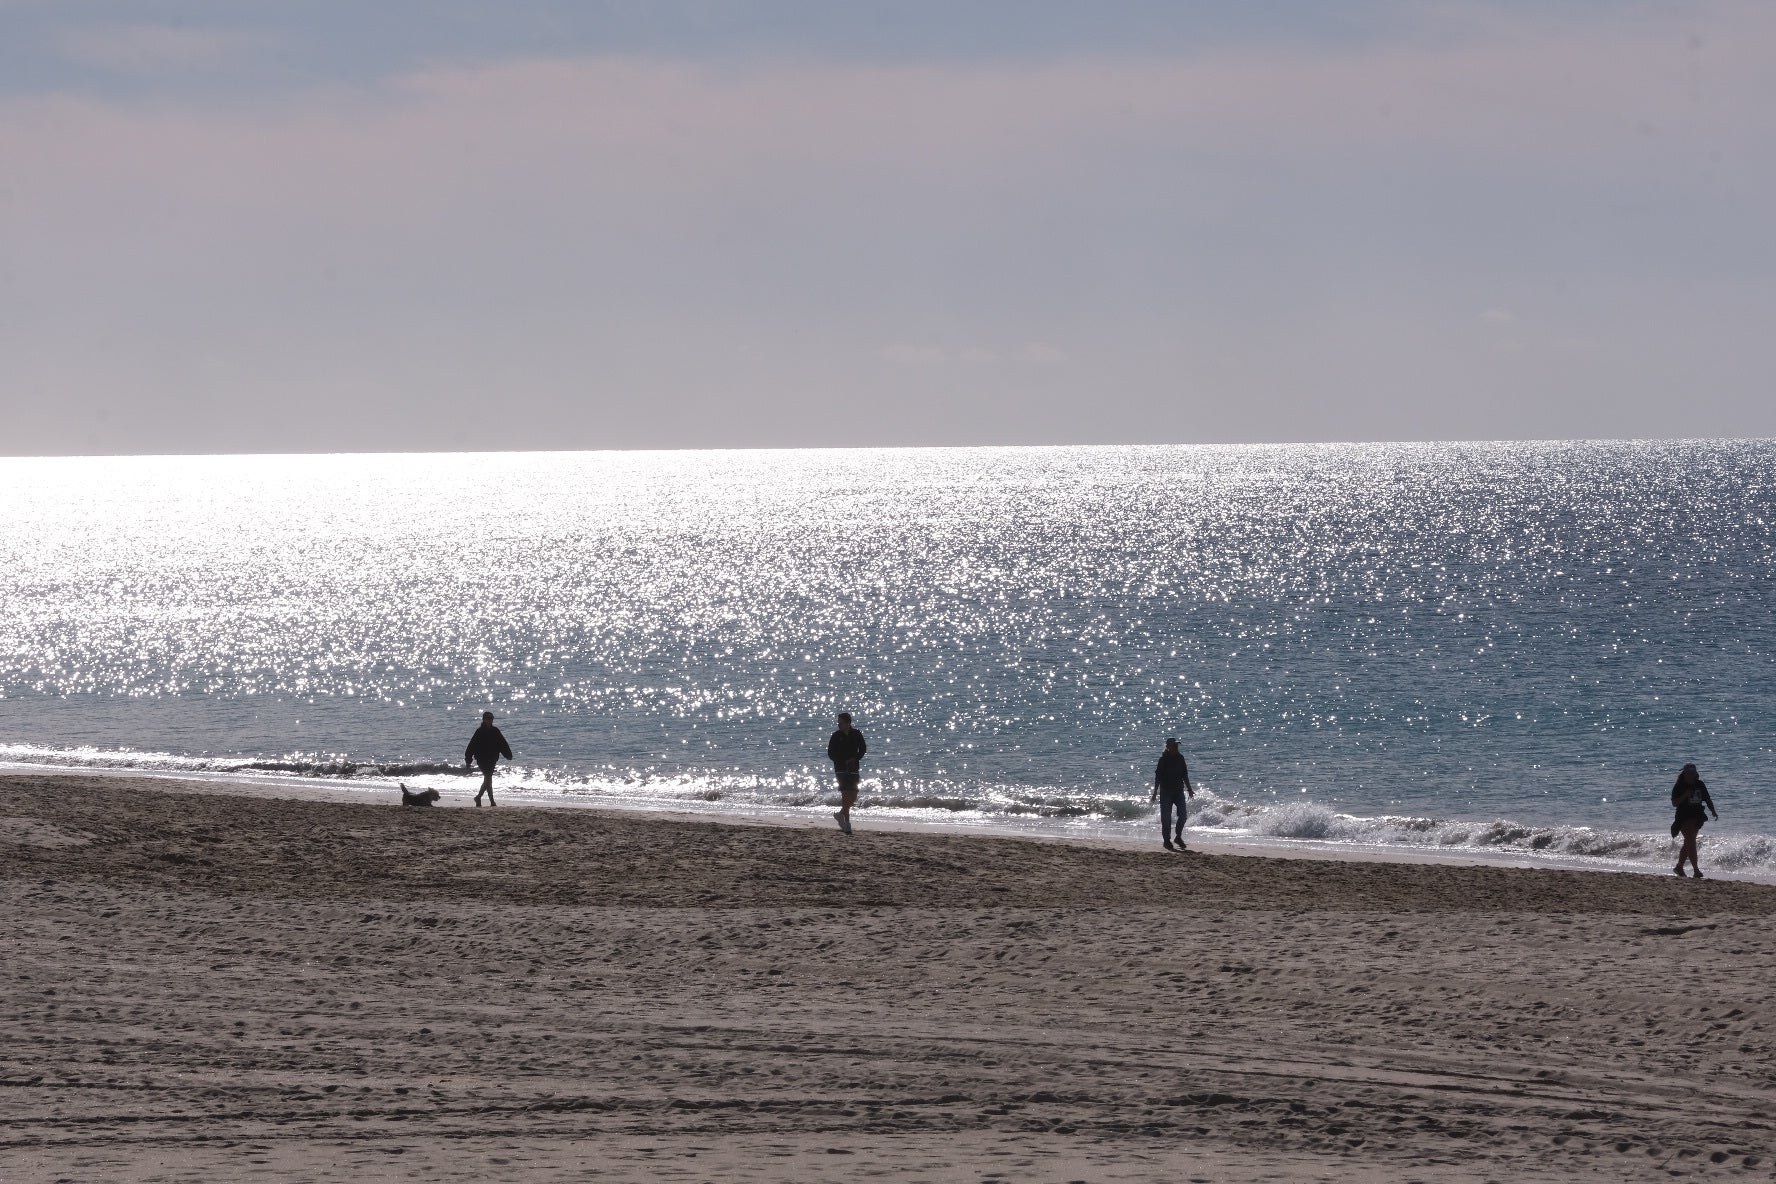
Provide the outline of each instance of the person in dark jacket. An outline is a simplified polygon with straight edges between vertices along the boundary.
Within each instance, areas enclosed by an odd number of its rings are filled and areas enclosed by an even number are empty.
[[[1672,837],[1682,833],[1683,843],[1674,872],[1682,878],[1686,860],[1690,863],[1694,878],[1703,878],[1697,859],[1699,848],[1699,832],[1710,814],[1718,821],[1718,815],[1706,785],[1701,780],[1695,764],[1685,764],[1671,792],[1671,801],[1676,813],[1671,828]]]
[[[1194,797],[1194,789],[1191,784],[1185,759],[1182,755],[1176,738],[1166,738],[1164,750],[1157,763],[1151,800],[1161,804],[1162,839],[1167,850],[1188,850],[1182,837],[1187,814],[1185,801],[1186,795]],[[1173,823],[1174,810],[1176,815],[1175,830]]]
[[[480,807],[482,794],[487,795],[489,807],[497,805],[493,795],[493,778],[496,765],[502,755],[508,760],[512,759],[512,752],[502,732],[493,724],[494,716],[492,712],[483,712],[481,725],[472,736],[465,751],[464,766],[468,767],[471,761],[479,767],[483,775],[481,788],[476,795],[474,805]]]
[[[867,751],[867,744],[862,733],[852,727],[852,717],[848,712],[837,715],[838,729],[830,737],[826,753],[833,764],[841,795],[841,808],[833,815],[842,833],[851,834],[850,811],[858,798],[860,779],[860,761]]]

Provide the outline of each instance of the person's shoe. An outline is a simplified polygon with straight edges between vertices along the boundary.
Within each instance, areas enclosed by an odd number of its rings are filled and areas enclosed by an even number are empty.
[[[1176,848],[1180,851],[1187,851],[1188,847],[1182,838],[1175,839]]]
[[[1164,842],[1164,846],[1166,850],[1170,851],[1174,849],[1172,841],[1166,840],[1161,840]]]
[[[1682,864],[1681,864],[1674,868],[1674,874],[1680,878],[1684,878],[1685,874]]]
[[[842,813],[835,811],[832,816],[841,831],[845,833],[849,833],[849,828],[848,823]]]
[[[1705,878],[1698,868],[1692,871],[1693,878],[1700,879]]]

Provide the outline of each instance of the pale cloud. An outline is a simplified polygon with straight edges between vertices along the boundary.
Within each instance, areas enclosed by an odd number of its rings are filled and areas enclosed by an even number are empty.
[[[67,60],[86,67],[127,74],[164,75],[237,66],[258,55],[273,42],[265,35],[224,29],[156,24],[102,24],[65,27],[54,36],[57,49]]]
[[[1180,214],[1225,212],[1286,169],[1360,170],[1409,152],[1416,168],[1438,161],[1477,173],[1533,175],[1537,184],[1612,184],[1634,170],[1637,198],[1697,167],[1767,181],[1768,165],[1718,154],[1750,151],[1776,134],[1776,91],[1765,46],[1776,44],[1776,8],[1732,9],[1736,33],[1711,52],[1712,120],[1705,120],[1685,80],[1687,41],[1663,24],[1587,40],[1576,35],[1463,47],[1392,45],[1340,53],[1241,49],[1182,59],[942,66],[777,65],[751,68],[626,59],[536,60],[426,71],[369,90],[333,90],[234,109],[166,103],[140,107],[68,95],[0,103],[0,149],[30,208],[51,222],[155,196],[206,222],[247,224],[264,219],[414,226],[513,200],[553,210],[593,199],[615,216],[681,215],[687,208],[729,205],[741,185],[755,202],[795,202],[802,182],[842,197],[925,178],[1045,186],[1077,168],[1076,185],[1147,150],[1195,179],[1179,194]],[[112,62],[212,62],[247,45],[225,33],[144,27],[90,33],[84,52]],[[1684,132],[1648,146],[1640,130],[1650,122]],[[99,225],[130,226],[128,208]]]
[[[903,344],[887,346],[878,351],[881,358],[898,365],[926,367],[957,363],[973,366],[983,366],[1014,363],[1038,366],[1054,365],[1068,359],[1066,351],[1044,343],[1033,343],[1009,350],[977,345],[951,349],[937,346]]]
[[[930,346],[906,345],[892,345],[883,348],[880,352],[880,356],[890,362],[901,365],[916,366],[925,366],[944,363],[949,360],[951,356],[948,350]]]

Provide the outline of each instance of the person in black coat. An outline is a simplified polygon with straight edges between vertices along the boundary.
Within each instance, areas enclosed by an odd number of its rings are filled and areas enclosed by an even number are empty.
[[[1699,832],[1710,814],[1718,821],[1718,815],[1706,785],[1701,781],[1695,764],[1685,764],[1671,792],[1671,801],[1675,811],[1675,817],[1671,827],[1673,838],[1682,833],[1683,843],[1674,872],[1681,878],[1684,874],[1685,861],[1689,862],[1694,878],[1703,878],[1697,859],[1699,851]]]
[[[1187,850],[1182,836],[1186,820],[1186,795],[1194,797],[1185,759],[1182,755],[1176,738],[1166,738],[1164,750],[1156,766],[1152,800],[1161,804],[1162,839],[1167,850]],[[1175,830],[1173,820],[1174,811],[1176,816]]]
[[[867,744],[862,733],[852,727],[852,717],[848,712],[837,715],[838,728],[829,739],[827,755],[833,763],[841,797],[841,809],[833,814],[842,833],[851,834],[849,814],[858,797],[860,780],[860,761],[867,751]]]
[[[481,725],[472,736],[465,751],[465,769],[472,763],[478,765],[483,774],[481,789],[476,795],[474,805],[480,807],[483,793],[487,796],[489,806],[497,805],[493,795],[493,774],[498,761],[502,755],[508,760],[512,759],[512,752],[502,732],[493,723],[495,717],[492,712],[483,712]]]

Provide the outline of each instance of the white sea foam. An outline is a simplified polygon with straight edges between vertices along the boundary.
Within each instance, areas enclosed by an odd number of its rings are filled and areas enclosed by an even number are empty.
[[[337,754],[296,753],[273,756],[194,756],[126,749],[106,750],[90,747],[58,748],[17,744],[0,744],[0,762],[63,768],[84,768],[165,773],[271,775],[343,779],[362,778],[415,777],[458,772],[454,765],[436,761],[360,760]]]
[[[1488,853],[1556,863],[1661,871],[1674,860],[1676,844],[1667,833],[1631,831],[1574,824],[1527,824],[1504,818],[1462,819],[1344,814],[1311,800],[1256,804],[1202,789],[1189,805],[1191,830],[1230,838],[1334,845],[1386,854],[1391,851]],[[860,807],[889,812],[938,828],[1015,820],[1023,832],[1102,838],[1144,836],[1158,810],[1145,798],[942,782],[917,785],[909,779],[865,779]],[[824,810],[838,802],[829,778],[805,770],[770,776],[683,773],[664,777],[638,771],[552,769],[515,763],[501,768],[502,792],[542,803],[627,806],[693,804],[719,812]],[[326,754],[289,754],[279,757],[183,756],[159,752],[13,745],[0,745],[0,761],[27,767],[77,768],[223,777],[233,780],[319,779],[370,786],[399,779],[446,790],[461,784],[463,768],[442,762],[364,760]],[[1715,869],[1755,875],[1776,875],[1776,837],[1711,828],[1704,837],[1704,861]]]
[[[1254,805],[1210,797],[1192,820],[1195,825],[1232,834],[1267,838],[1421,850],[1504,853],[1566,862],[1580,860],[1661,870],[1673,861],[1677,844],[1667,833],[1631,831],[1570,824],[1527,824],[1508,819],[1445,819],[1397,816],[1365,817],[1338,813],[1320,804],[1306,801],[1272,805]],[[1707,833],[1704,849],[1706,863],[1727,870],[1765,873],[1776,872],[1776,839],[1765,835],[1714,831]]]

